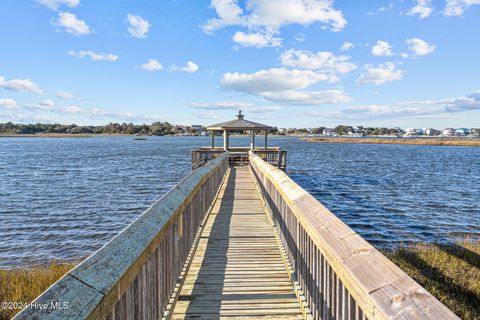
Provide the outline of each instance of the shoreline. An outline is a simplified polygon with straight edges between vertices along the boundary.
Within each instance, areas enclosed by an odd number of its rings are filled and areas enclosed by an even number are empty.
[[[355,144],[388,144],[411,145],[438,146],[453,146],[476,147],[480,147],[480,139],[452,138],[435,138],[393,138],[389,139],[381,138],[300,138],[300,140],[317,143],[332,143]]]

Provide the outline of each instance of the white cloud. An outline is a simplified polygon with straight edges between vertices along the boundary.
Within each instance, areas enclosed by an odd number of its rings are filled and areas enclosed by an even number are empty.
[[[204,119],[206,120],[213,119],[217,119],[218,117],[217,115],[212,112],[194,112],[193,115],[200,119]]]
[[[281,63],[286,66],[319,71],[322,72],[337,74],[336,73],[344,74],[356,69],[356,65],[350,61],[350,56],[336,56],[331,52],[321,52],[313,53],[309,51],[305,51],[292,49],[285,51],[281,54],[280,59]]]
[[[46,100],[41,101],[39,104],[43,106],[49,107],[53,107],[55,106],[55,102],[53,100],[49,99],[44,99]]]
[[[277,111],[280,111],[282,108],[279,106],[251,106],[244,109],[248,112],[253,113],[269,113]]]
[[[148,21],[137,15],[128,14],[127,16],[128,24],[129,24],[128,31],[133,37],[140,38],[146,38],[151,25]]]
[[[78,6],[80,4],[80,0],[37,0],[38,3],[47,7],[53,10],[57,10],[61,6],[65,6],[73,8]]]
[[[80,0],[37,0],[38,3],[44,6],[53,10],[58,10],[58,8],[62,6],[66,6],[71,8],[75,8],[79,6],[80,4]]]
[[[36,119],[40,122],[51,122],[58,121],[53,117],[44,115],[53,114],[66,116],[67,121],[78,121],[79,117],[97,120],[102,120],[107,119],[118,122],[122,121],[143,122],[151,122],[158,121],[162,118],[160,116],[148,114],[138,114],[127,112],[122,112],[110,111],[99,108],[84,108],[76,105],[58,106],[52,105],[45,100],[38,104],[32,104],[16,107],[15,101],[11,99],[0,99],[0,109],[5,109],[10,112],[8,114],[9,119],[16,119],[29,120]]]
[[[350,42],[345,41],[340,48],[341,51],[347,51],[354,48],[354,44]]]
[[[224,87],[247,93],[255,94],[259,94],[263,92],[276,92],[288,90],[299,90],[322,81],[328,81],[332,79],[331,76],[324,74],[308,70],[303,70],[280,68],[274,68],[270,69],[262,70],[249,74],[234,72],[236,73],[228,73],[224,74],[221,80],[221,85]]]
[[[446,0],[446,5],[444,11],[444,15],[449,16],[458,16],[463,14],[465,10],[466,10],[472,5],[476,5],[480,4],[480,0]]]
[[[13,110],[17,108],[17,104],[15,100],[7,98],[0,98],[0,108],[2,109],[9,110]]]
[[[29,79],[18,79],[6,80],[4,76],[0,76],[0,88],[3,88],[11,91],[28,92],[34,93],[39,95],[43,94],[43,92],[39,86],[31,80]]]
[[[389,56],[393,55],[392,48],[390,44],[388,42],[379,40],[376,44],[372,47],[371,52],[374,56]]]
[[[78,114],[84,112],[84,109],[80,108],[82,107],[74,106],[67,106],[65,107],[60,107],[56,109],[59,113],[76,114]]]
[[[417,38],[411,38],[413,39],[408,39],[406,40],[406,44],[408,45],[410,50],[414,55],[418,56],[422,56],[427,55],[435,51],[436,46],[428,43],[425,41],[421,39]]]
[[[173,65],[171,67],[172,70],[175,71],[179,71],[189,73],[194,73],[198,71],[199,70],[199,66],[193,62],[192,61],[188,61],[185,66],[181,67],[180,67]]]
[[[119,58],[119,56],[111,53],[107,54],[103,53],[97,53],[93,51],[88,50],[80,51],[76,52],[76,51],[71,50],[67,53],[71,56],[77,57],[80,58],[84,59],[83,58],[87,57],[94,61],[117,61]]]
[[[316,72],[309,70],[304,70],[280,68],[274,68],[270,69],[262,70],[249,74],[242,74],[237,72],[224,74],[220,82],[222,87],[242,92],[249,94],[261,96],[267,100],[287,104],[298,104],[303,105],[335,103],[350,101],[350,98],[340,90],[308,91],[301,91],[308,87],[323,81],[328,82],[335,82],[339,79],[334,75],[330,75]]]
[[[58,106],[48,107],[40,104],[38,105],[26,105],[24,109],[38,113],[39,112],[45,112],[64,115],[74,115],[88,118],[89,119],[101,120],[104,119],[110,119],[114,121],[158,121],[159,117],[154,115],[142,114],[137,114],[126,112],[114,112],[106,110],[99,108],[85,108],[78,106],[74,105],[62,106]]]
[[[282,38],[275,37],[273,33],[267,33],[261,32],[249,33],[247,34],[243,32],[239,31],[233,35],[233,41],[245,47],[255,47],[259,48],[266,47],[276,47],[281,46]]]
[[[284,104],[297,105],[316,105],[329,104],[346,103],[352,101],[350,97],[341,90],[330,90],[312,91],[308,91],[286,90],[287,91],[275,92],[267,92],[264,94],[264,98],[271,101],[280,103]]]
[[[253,106],[253,104],[248,102],[228,101],[223,101],[219,102],[210,102],[202,103],[194,102],[190,104],[191,107],[196,109],[213,110],[229,110],[244,109]]]
[[[408,11],[407,10],[407,15],[412,15],[410,16],[418,15],[420,19],[426,18],[427,17],[431,15],[433,8],[432,10],[432,5],[431,0],[416,0],[416,5],[413,7]]]
[[[211,33],[224,27],[236,25],[244,27],[250,30],[266,30],[276,32],[283,26],[294,24],[300,24],[306,26],[318,22],[328,25],[332,31],[340,31],[346,26],[347,22],[344,17],[342,11],[334,8],[332,0],[280,0],[276,1],[266,0],[247,0],[243,9],[239,4],[237,0],[211,0],[211,7],[217,12],[217,17],[208,20],[201,28],[207,33]]]
[[[91,31],[90,28],[85,21],[77,18],[75,14],[64,12],[59,12],[57,19],[53,20],[52,24],[55,26],[64,28],[66,32],[70,33],[76,36],[81,36],[90,34]]]
[[[365,72],[358,78],[356,82],[362,84],[370,84],[379,85],[388,82],[399,80],[401,80],[403,75],[404,71],[396,68],[395,64],[391,62],[387,62],[376,66],[368,65],[365,66]]]
[[[300,42],[304,42],[305,40],[305,34],[302,33],[298,33],[296,37],[295,38],[296,41]]]
[[[81,99],[80,97],[76,96],[69,92],[65,91],[58,91],[56,94],[57,97],[62,99],[65,100],[77,100]]]
[[[387,11],[392,10],[398,4],[393,0],[387,4],[379,8],[374,11],[371,11],[366,14],[368,15],[374,15]]]
[[[408,117],[412,118],[427,117],[430,119],[434,116],[440,116],[453,113],[472,111],[480,111],[480,90],[468,95],[455,98],[434,100],[400,102],[390,105],[373,105],[357,106],[344,109],[328,115],[327,116],[337,117],[343,119],[347,118],[354,119],[374,119]],[[318,114],[318,116],[325,116],[325,114]]]
[[[149,60],[145,63],[140,65],[141,68],[148,71],[158,71],[163,69],[163,67],[161,63],[158,60],[154,59],[147,59]]]
[[[281,110],[281,106],[257,106],[252,103],[247,102],[231,101],[221,101],[219,102],[193,103],[190,104],[191,107],[196,109],[213,110],[236,110],[240,109],[247,112],[254,113],[267,113]]]

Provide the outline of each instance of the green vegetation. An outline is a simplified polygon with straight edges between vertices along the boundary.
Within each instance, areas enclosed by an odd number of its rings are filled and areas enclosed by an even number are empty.
[[[144,124],[140,125],[136,125],[132,123],[125,123],[121,124],[117,123],[110,123],[106,125],[94,126],[78,126],[74,124],[70,125],[54,124],[43,124],[39,123],[35,124],[13,124],[11,121],[6,123],[0,123],[0,133],[7,134],[35,134],[40,133],[63,134],[123,134],[130,135],[134,134],[157,135],[159,136],[175,134],[176,132],[175,128],[168,122],[156,122],[149,125]]]
[[[53,260],[48,266],[37,266],[25,269],[0,270],[0,302],[5,302],[28,303],[32,301],[67,272],[76,265],[72,263],[59,263]],[[0,308],[0,320],[4,320],[9,319],[15,315],[19,310],[4,308]]]
[[[383,252],[384,254],[432,294],[460,317],[463,319],[480,319],[480,242],[467,239],[457,244],[443,245],[438,244],[430,245],[425,244],[406,246],[402,246],[396,250]]]

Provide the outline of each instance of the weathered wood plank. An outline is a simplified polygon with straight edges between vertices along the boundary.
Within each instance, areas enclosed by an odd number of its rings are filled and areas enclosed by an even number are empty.
[[[107,318],[118,319],[156,319],[162,313],[169,297],[173,291],[186,259],[194,237],[220,186],[228,165],[228,152],[220,157],[188,175],[137,219],[99,250],[84,261],[33,302],[70,302],[69,309],[26,309],[18,314],[16,319],[84,319],[88,318],[99,319]]]
[[[337,319],[346,314],[350,318],[387,319],[459,319],[454,314],[401,270],[339,219],[312,196],[300,187],[283,172],[265,162],[250,152],[250,164],[263,198],[271,215],[280,232],[284,247],[310,305],[317,319]],[[319,258],[312,259],[312,245],[318,250]],[[310,301],[320,292],[320,301]],[[319,281],[314,277],[317,272],[321,275]]]
[[[231,169],[229,178],[222,187],[203,231],[180,294],[179,300],[173,310],[172,319],[220,319],[224,318],[247,319],[303,319],[302,313],[286,270],[272,227],[267,218],[263,204],[247,167]]]

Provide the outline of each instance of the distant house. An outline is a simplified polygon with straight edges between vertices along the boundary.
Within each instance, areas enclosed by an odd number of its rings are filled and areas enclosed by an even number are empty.
[[[455,130],[455,136],[465,136],[470,134],[470,129],[464,128],[460,128]]]
[[[405,131],[405,135],[410,136],[414,136],[420,134],[421,134],[421,129],[411,128],[407,128]]]
[[[335,129],[333,128],[325,128],[323,132],[323,135],[326,136],[334,136],[335,134]]]
[[[456,132],[456,130],[452,128],[447,128],[442,131],[442,136],[454,136]]]
[[[186,132],[186,128],[183,126],[180,125],[176,125],[172,127],[172,131],[176,134],[181,134]]]
[[[191,128],[193,132],[200,133],[203,131],[203,126],[201,125],[191,125]]]
[[[424,134],[430,136],[439,135],[440,133],[440,131],[432,128],[425,128],[424,130]]]

